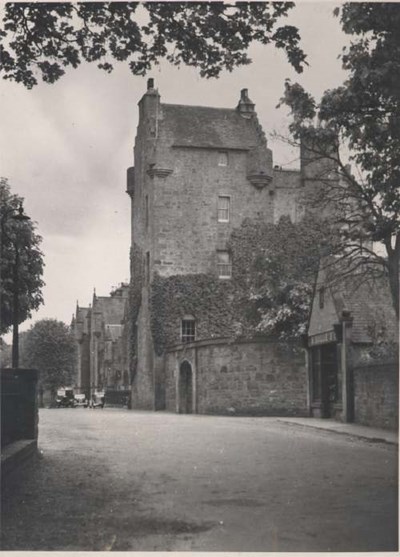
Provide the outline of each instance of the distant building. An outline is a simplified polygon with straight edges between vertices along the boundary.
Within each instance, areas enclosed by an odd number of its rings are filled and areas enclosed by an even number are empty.
[[[373,281],[361,281],[362,277],[355,275],[334,284],[330,286],[326,278],[326,272],[321,268],[316,284],[307,337],[308,357],[309,390],[308,397],[311,416],[331,418],[379,427],[396,428],[398,423],[398,328],[395,314],[391,301],[388,282],[383,278]]]
[[[71,328],[76,340],[77,353],[76,360],[76,389],[77,393],[85,393],[89,398],[90,388],[90,317],[91,307],[79,307],[78,303],[77,303],[75,315],[73,317],[71,324]]]
[[[281,216],[289,215],[294,223],[305,217],[304,194],[314,188],[322,172],[333,180],[333,163],[326,160],[314,160],[305,145],[301,147],[301,170],[283,170],[273,165],[272,154],[246,89],[242,89],[237,108],[215,108],[161,103],[159,94],[150,78],[147,91],[139,103],[139,121],[134,151],[135,166],[128,169],[127,191],[132,202],[132,233],[131,266],[133,297],[131,316],[132,322],[132,399],[134,407],[204,413],[307,414],[307,377],[302,357],[286,354],[277,343],[258,338],[235,342],[227,317],[230,304],[220,298],[211,303],[216,290],[227,291],[236,266],[229,248],[229,235],[247,219],[275,224]]]
[[[78,350],[77,365],[77,392],[85,393],[89,397],[96,391],[101,391],[107,389],[116,390],[129,388],[129,378],[125,354],[126,344],[121,343],[123,332],[123,324],[129,288],[127,284],[122,284],[111,292],[110,296],[98,296],[94,292],[91,306],[84,308],[77,306],[75,315],[72,322],[72,327],[76,337]]]

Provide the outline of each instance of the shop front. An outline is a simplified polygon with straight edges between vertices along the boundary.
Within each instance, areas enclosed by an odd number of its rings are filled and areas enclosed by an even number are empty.
[[[343,406],[342,395],[341,345],[337,343],[334,330],[326,333],[315,335],[309,338],[310,391],[311,413],[312,417],[342,419]]]

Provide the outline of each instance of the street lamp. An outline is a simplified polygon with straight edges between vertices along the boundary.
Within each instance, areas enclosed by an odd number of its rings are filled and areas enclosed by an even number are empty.
[[[18,232],[14,241],[12,242],[15,250],[15,258],[13,272],[13,300],[12,323],[13,327],[12,348],[12,367],[16,370],[19,366],[19,334],[18,330],[19,324],[19,276],[20,254],[18,242]],[[17,214],[15,214],[15,209],[13,208],[8,212],[6,212],[1,222],[1,228],[2,236],[7,237],[8,241],[12,239],[4,232],[4,224],[8,217],[17,222],[25,222],[30,220],[30,217],[25,214],[21,201],[19,205]],[[3,237],[2,239],[2,252],[3,250]]]

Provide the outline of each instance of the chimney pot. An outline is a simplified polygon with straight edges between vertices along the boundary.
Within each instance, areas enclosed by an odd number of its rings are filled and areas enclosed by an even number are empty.
[[[149,78],[147,82],[147,90],[153,89],[154,87],[154,80],[153,78]]]

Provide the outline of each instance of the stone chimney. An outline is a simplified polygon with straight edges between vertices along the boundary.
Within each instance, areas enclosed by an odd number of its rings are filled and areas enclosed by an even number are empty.
[[[149,138],[157,138],[158,132],[158,121],[160,110],[160,96],[157,89],[155,87],[154,79],[150,77],[147,81],[147,90],[139,102],[139,126],[144,127],[146,130],[144,134]]]
[[[249,98],[248,93],[248,89],[242,89],[240,98],[239,102],[237,106],[237,109],[242,116],[246,118],[251,118],[255,113],[255,105]]]

